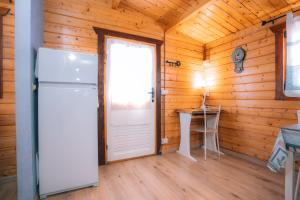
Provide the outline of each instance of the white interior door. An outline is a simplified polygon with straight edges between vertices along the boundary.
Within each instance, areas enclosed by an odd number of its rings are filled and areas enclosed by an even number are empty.
[[[112,161],[154,154],[155,152],[155,100],[154,96],[155,86],[155,46],[114,38],[107,38],[106,42],[107,64],[107,72],[106,76],[107,90],[106,114],[107,120],[107,160]]]

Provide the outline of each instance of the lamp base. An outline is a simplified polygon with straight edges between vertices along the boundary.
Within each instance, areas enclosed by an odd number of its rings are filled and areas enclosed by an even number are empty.
[[[203,95],[202,102],[201,109],[205,109],[206,105],[205,102],[206,104],[206,97],[207,95],[206,91]]]

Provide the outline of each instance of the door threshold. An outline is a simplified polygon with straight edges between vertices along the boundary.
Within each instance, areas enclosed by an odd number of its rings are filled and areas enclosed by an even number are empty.
[[[145,155],[136,157],[123,159],[112,161],[106,161],[106,164],[111,164],[120,162],[133,160],[142,158],[154,156],[159,155],[157,154],[154,153],[154,154]]]

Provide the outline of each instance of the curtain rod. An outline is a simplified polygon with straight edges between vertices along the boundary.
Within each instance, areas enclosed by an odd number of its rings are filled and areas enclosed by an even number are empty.
[[[266,20],[262,21],[261,25],[263,26],[269,23],[270,23],[274,24],[276,20],[277,20],[286,16],[286,14],[279,16],[275,18],[268,20]],[[296,10],[291,12],[294,13],[300,11],[300,9],[298,9]]]

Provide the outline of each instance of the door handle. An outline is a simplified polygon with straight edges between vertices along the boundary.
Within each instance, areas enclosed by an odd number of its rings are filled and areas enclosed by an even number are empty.
[[[155,99],[155,90],[153,86],[150,93],[149,91],[148,94],[151,94],[151,97],[153,103]]]

